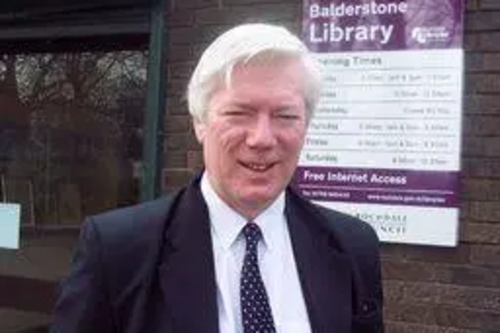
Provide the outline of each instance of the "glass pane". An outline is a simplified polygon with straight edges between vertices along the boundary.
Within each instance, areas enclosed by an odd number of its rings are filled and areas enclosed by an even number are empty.
[[[16,55],[0,55],[0,202],[20,203],[23,228],[20,250],[0,250],[0,333],[45,332],[52,311],[54,288],[59,280],[67,274],[78,228],[85,217],[108,209],[139,202],[139,169],[142,145],[142,129],[145,103],[147,55],[146,51],[118,51],[111,52],[63,53]]]
[[[58,225],[79,224],[84,216],[110,208],[132,203],[138,200],[138,174],[136,170],[141,154],[140,129],[142,125],[146,84],[146,52],[123,51],[108,53],[39,54],[33,55],[5,55],[0,61],[0,171],[2,201],[23,203],[22,220],[24,224],[43,224]]]

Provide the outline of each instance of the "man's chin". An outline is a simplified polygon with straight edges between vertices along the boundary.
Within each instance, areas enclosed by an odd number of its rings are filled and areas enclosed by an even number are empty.
[[[241,202],[244,202],[246,206],[250,207],[254,209],[264,210],[266,208],[278,197],[279,193],[271,193],[268,192],[264,193],[253,193],[245,195],[241,197]]]

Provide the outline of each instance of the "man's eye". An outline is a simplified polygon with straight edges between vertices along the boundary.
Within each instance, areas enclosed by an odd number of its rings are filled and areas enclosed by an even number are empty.
[[[223,113],[227,116],[240,117],[248,115],[248,112],[242,111],[227,111]]]
[[[295,120],[299,118],[297,115],[293,114],[289,114],[283,113],[285,114],[279,114],[278,113],[277,118],[285,120]]]

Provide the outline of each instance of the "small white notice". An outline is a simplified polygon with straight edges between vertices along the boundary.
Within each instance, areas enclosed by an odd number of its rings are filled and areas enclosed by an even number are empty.
[[[4,203],[0,203],[0,248],[17,249],[19,248],[20,215],[21,209],[19,204]]]

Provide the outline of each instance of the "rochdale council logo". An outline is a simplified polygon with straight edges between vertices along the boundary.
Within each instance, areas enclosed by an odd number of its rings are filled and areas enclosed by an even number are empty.
[[[436,42],[442,42],[447,41],[450,37],[450,35],[446,28],[446,27],[439,26],[437,27],[414,27],[411,34],[411,38],[415,40],[421,44],[426,44]]]

